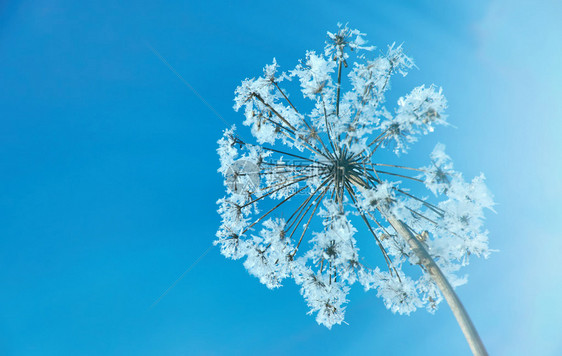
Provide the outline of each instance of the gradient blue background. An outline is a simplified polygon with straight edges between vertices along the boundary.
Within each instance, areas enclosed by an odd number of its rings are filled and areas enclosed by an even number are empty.
[[[330,331],[317,325],[293,283],[271,292],[247,274],[240,262],[225,260],[214,247],[153,309],[149,306],[210,246],[219,223],[215,202],[223,193],[215,144],[225,126],[150,50],[151,45],[229,122],[241,124],[242,116],[232,110],[233,91],[242,79],[257,74],[275,56],[284,69],[292,68],[308,49],[321,50],[326,32],[342,21],[367,33],[371,44],[379,46],[401,41],[420,69],[393,83],[393,95],[401,95],[421,83],[442,85],[449,102],[449,120],[455,127],[441,128],[415,145],[408,159],[424,164],[435,142],[444,142],[458,169],[470,177],[484,171],[498,206],[487,218],[491,248],[501,250],[486,261],[475,259],[468,269],[470,283],[457,289],[492,355],[562,355],[562,238],[559,226],[562,216],[562,134],[561,3],[557,1],[468,1],[454,5],[448,1],[251,2],[189,1],[180,2],[48,1],[3,1],[0,6],[0,355],[470,355],[469,349],[446,303],[434,316],[422,310],[408,317],[390,314],[375,293],[353,288],[345,324]]]

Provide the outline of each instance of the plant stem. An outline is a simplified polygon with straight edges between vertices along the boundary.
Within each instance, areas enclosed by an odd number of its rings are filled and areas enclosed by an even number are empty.
[[[470,318],[458,297],[442,272],[421,242],[417,239],[403,222],[395,218],[392,214],[388,214],[386,218],[396,231],[399,234],[406,240],[410,247],[419,259],[420,263],[430,275],[440,289],[458,322],[472,351],[473,355],[478,356],[487,356],[488,354]]]
[[[336,110],[336,117],[339,117],[339,107],[340,101],[341,81],[341,77],[342,71],[343,59],[341,59],[339,60],[338,71],[338,78],[337,91]]]

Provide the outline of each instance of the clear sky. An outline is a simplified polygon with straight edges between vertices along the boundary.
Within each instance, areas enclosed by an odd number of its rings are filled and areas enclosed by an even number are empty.
[[[261,74],[261,68],[275,57],[284,70],[292,68],[308,49],[322,50],[326,30],[334,30],[338,20],[367,33],[371,44],[382,47],[395,41],[401,43],[420,69],[393,84],[393,95],[401,95],[421,83],[441,85],[449,101],[449,120],[455,127],[442,127],[415,145],[410,158],[424,164],[435,142],[444,142],[457,167],[469,178],[483,171],[498,206],[487,218],[491,247],[499,251],[486,260],[474,260],[466,270],[470,282],[457,290],[492,355],[562,355],[562,257],[562,238],[558,224],[562,218],[562,90],[561,1],[412,1],[222,2],[218,1],[140,2],[38,0],[0,2],[0,355],[469,355],[469,349],[445,302],[434,316],[422,310],[410,316],[392,315],[374,292],[365,293],[358,286],[351,291],[345,324],[329,330],[316,324],[292,281],[272,292],[246,273],[240,261],[225,260],[215,247],[152,309],[153,302],[210,246],[219,223],[215,202],[223,193],[215,145],[225,125],[149,48],[156,49],[195,90],[228,122],[242,124],[242,115],[232,110],[234,89],[245,77]]]

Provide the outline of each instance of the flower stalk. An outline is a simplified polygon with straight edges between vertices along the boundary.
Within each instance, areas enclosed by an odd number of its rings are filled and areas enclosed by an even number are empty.
[[[466,310],[454,290],[441,270],[435,262],[424,246],[412,233],[404,223],[390,215],[386,218],[400,236],[405,239],[408,244],[418,258],[420,264],[436,283],[452,311],[467,341],[472,352],[476,356],[487,356],[488,354],[482,341]]]

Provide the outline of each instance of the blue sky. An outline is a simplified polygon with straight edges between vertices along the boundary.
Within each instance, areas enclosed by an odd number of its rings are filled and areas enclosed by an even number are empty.
[[[55,0],[2,2],[0,12],[0,355],[211,355],[266,354],[385,355],[469,355],[468,347],[446,304],[433,316],[421,310],[408,317],[390,314],[373,292],[365,293],[358,287],[352,290],[345,324],[329,330],[317,325],[292,282],[272,292],[246,273],[241,263],[224,259],[214,247],[153,309],[150,305],[210,246],[219,223],[215,202],[223,193],[215,144],[225,126],[149,48],[154,47],[227,122],[241,124],[242,116],[232,110],[234,89],[242,79],[259,74],[274,56],[284,69],[292,68],[308,49],[321,50],[326,32],[342,21],[367,33],[370,43],[380,47],[393,42],[402,43],[419,68],[393,84],[393,95],[401,95],[421,83],[441,85],[449,101],[449,120],[455,127],[441,128],[415,145],[410,160],[425,159],[436,142],[444,142],[457,167],[469,177],[484,171],[498,206],[487,218],[491,247],[500,250],[487,260],[475,260],[467,269],[469,283],[457,290],[492,355],[558,355],[562,353],[560,334],[562,278],[560,219],[562,192],[561,96],[562,92],[560,2],[498,1],[448,2],[444,1],[256,2],[121,2],[99,1],[90,3]]]

